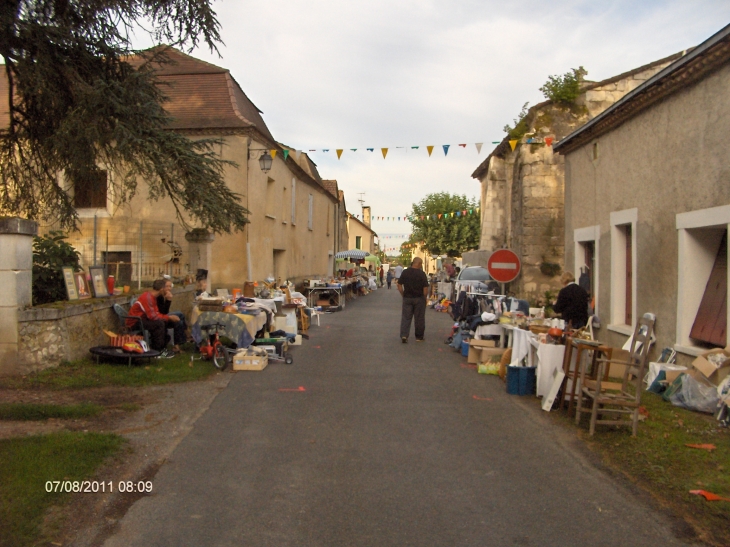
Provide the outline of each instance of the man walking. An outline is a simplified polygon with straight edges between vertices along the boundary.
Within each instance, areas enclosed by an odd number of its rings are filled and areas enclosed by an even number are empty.
[[[394,276],[397,283],[401,275],[404,270],[402,266],[398,263],[394,269]]]
[[[402,307],[402,314],[400,332],[402,343],[407,343],[412,321],[415,317],[415,332],[416,340],[422,342],[425,334],[425,320],[426,298],[429,286],[428,278],[422,269],[422,258],[415,258],[412,262],[410,267],[404,270],[397,280],[399,293],[403,296]]]

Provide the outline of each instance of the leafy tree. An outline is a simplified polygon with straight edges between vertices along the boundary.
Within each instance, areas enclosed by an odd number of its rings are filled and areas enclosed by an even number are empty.
[[[170,118],[164,109],[164,87],[157,85],[154,68],[167,61],[164,46],[142,52],[132,48],[131,35],[147,23],[155,30],[147,32],[154,42],[192,49],[202,42],[215,52],[219,36],[219,24],[208,0],[3,0],[0,4],[0,47],[8,89],[0,100],[9,102],[9,125],[0,129],[0,211],[37,220],[58,221],[63,228],[75,227],[78,219],[67,186],[86,187],[102,167],[111,173],[108,181],[117,204],[127,202],[137,191],[137,180],[144,180],[149,188],[149,199],[171,198],[181,223],[187,227],[185,214],[195,223],[219,233],[240,229],[245,225],[247,210],[238,203],[239,196],[228,189],[223,179],[224,162],[215,155],[214,146],[219,142],[213,139],[192,140],[167,128]]]
[[[413,205],[411,219],[413,228],[412,241],[424,241],[424,247],[431,255],[447,255],[451,257],[460,256],[463,252],[478,248],[481,230],[480,216],[474,210],[479,206],[475,199],[470,199],[463,195],[454,195],[447,193],[434,193],[427,196],[418,203]],[[452,216],[451,213],[461,212],[467,210],[467,216]],[[443,216],[438,219],[438,214],[442,214],[449,213],[448,217]]]
[[[557,103],[573,104],[580,94],[580,85],[584,78],[589,73],[581,66],[577,69],[573,69],[562,76],[558,75],[549,76],[547,82],[540,89],[543,93],[545,97]]]
[[[71,267],[76,271],[80,270],[78,253],[66,240],[66,236],[62,233],[55,230],[46,235],[33,238],[32,295],[33,305],[41,304],[65,300],[67,296],[62,271],[62,267]]]

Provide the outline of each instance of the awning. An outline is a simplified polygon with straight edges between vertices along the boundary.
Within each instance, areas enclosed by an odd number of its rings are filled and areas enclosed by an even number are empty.
[[[334,257],[340,259],[345,259],[347,258],[352,259],[356,259],[361,260],[366,258],[364,257],[370,256],[370,253],[362,250],[356,249],[344,251],[338,252]]]

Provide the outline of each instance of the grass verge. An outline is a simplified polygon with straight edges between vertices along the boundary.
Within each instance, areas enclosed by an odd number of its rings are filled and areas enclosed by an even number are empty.
[[[673,513],[691,523],[698,531],[701,539],[714,545],[730,545],[730,502],[719,501],[709,502],[700,496],[690,494],[689,490],[706,490],[730,499],[730,430],[721,427],[712,416],[686,410],[672,405],[653,393],[645,392],[642,396],[642,404],[648,412],[647,418],[640,424],[638,436],[634,438],[627,427],[618,429],[607,426],[598,426],[593,437],[587,436],[587,414],[581,424],[580,435],[590,448],[600,454],[606,464],[648,492]],[[711,444],[717,447],[712,451],[690,448],[686,444]]]
[[[0,547],[8,547],[22,545],[35,545],[40,539],[44,515],[50,506],[63,503],[69,496],[85,494],[46,492],[46,481],[80,481],[90,478],[104,460],[118,452],[126,442],[120,436],[108,434],[63,432],[46,435],[0,440],[0,531]]]
[[[50,418],[67,419],[75,419],[95,416],[104,411],[104,407],[99,405],[87,403],[72,405],[40,404],[12,403],[0,403],[0,420],[45,420]]]
[[[63,363],[58,367],[19,377],[10,377],[0,378],[0,387],[12,389],[76,389],[111,386],[145,386],[201,380],[215,373],[217,370],[211,361],[190,361],[191,353],[182,353],[171,359],[152,359],[130,367],[125,364],[114,364],[102,363],[96,364],[95,360],[87,359]]]

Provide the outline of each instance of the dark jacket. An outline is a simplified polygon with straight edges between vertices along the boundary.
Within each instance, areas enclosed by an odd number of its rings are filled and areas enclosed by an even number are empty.
[[[558,295],[557,301],[554,307],[554,311],[561,314],[561,317],[575,329],[581,328],[587,324],[588,318],[588,294],[585,290],[575,283],[571,283],[561,289]]]

